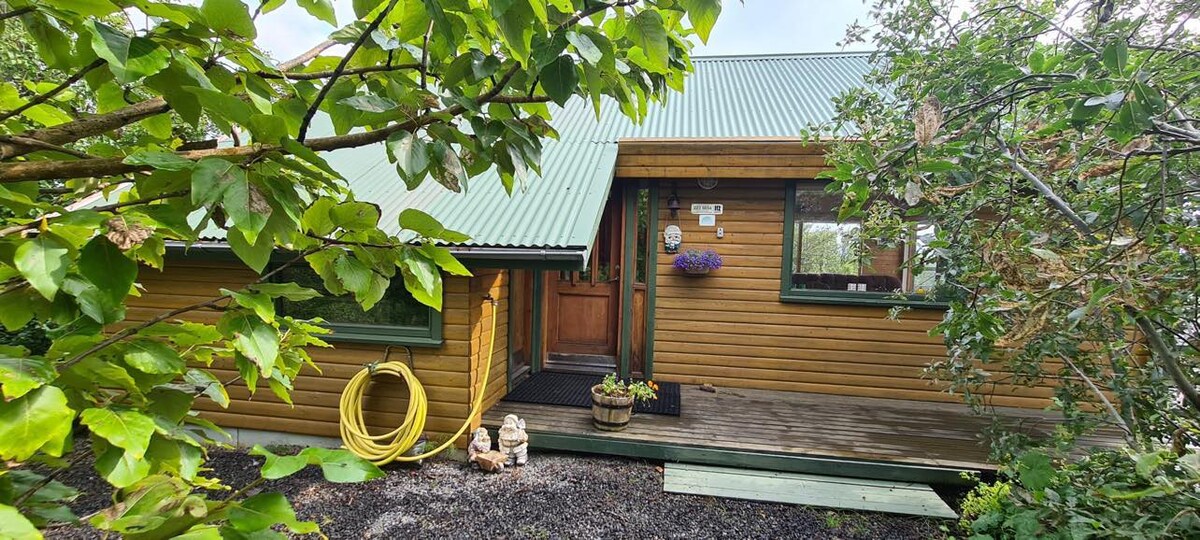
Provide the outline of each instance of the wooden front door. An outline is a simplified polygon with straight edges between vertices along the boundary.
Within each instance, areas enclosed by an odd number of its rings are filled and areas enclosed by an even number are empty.
[[[621,201],[619,196],[613,196],[607,204],[587,267],[582,271],[549,272],[546,279],[547,297],[547,346],[546,368],[556,369],[611,372],[616,368],[619,349],[619,330],[621,283]]]

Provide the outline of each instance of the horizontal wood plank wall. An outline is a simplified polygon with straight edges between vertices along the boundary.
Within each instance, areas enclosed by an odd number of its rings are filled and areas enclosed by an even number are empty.
[[[381,345],[331,342],[334,348],[309,348],[310,354],[323,371],[319,374],[306,367],[296,379],[292,407],[281,401],[262,383],[252,396],[243,382],[229,386],[231,404],[227,410],[204,398],[197,401],[197,409],[222,427],[255,429],[339,438],[338,403],[344,386],[366,363],[383,360],[385,347]],[[448,276],[445,281],[443,343],[440,348],[413,348],[413,364],[429,400],[430,413],[426,426],[430,438],[443,440],[457,430],[468,414],[471,376],[469,371],[472,346],[469,278]],[[236,289],[258,278],[254,272],[236,263],[169,259],[164,272],[143,268],[139,277],[144,290],[143,295],[129,300],[128,322],[140,322],[170,309],[217,296],[219,288]],[[408,404],[408,388],[399,379],[380,379],[368,388],[364,405],[368,426],[377,432],[389,431],[402,423]],[[233,380],[237,375],[230,362],[216,364],[212,372],[222,380]],[[190,314],[186,319],[214,324],[220,313],[209,310]],[[405,348],[393,346],[387,360],[408,362]],[[465,435],[457,441],[461,447],[468,440]]]
[[[496,312],[495,339],[488,382],[484,390],[484,400],[479,414],[472,419],[471,429],[477,428],[480,424],[483,412],[490,408],[504,396],[507,390],[508,339],[509,273],[503,270],[477,270],[474,277],[470,279],[471,323],[471,393],[477,391],[481,384],[482,370],[487,358],[492,329],[492,307],[486,297],[490,295],[499,302]]]
[[[727,141],[723,140],[621,139],[615,172],[618,177],[646,179],[713,178],[737,179],[760,178],[810,178],[826,168],[823,156],[823,147],[794,139],[771,139]]]
[[[724,267],[704,277],[686,277],[672,267],[673,256],[660,250],[657,257],[656,320],[654,338],[654,378],[690,384],[710,383],[717,386],[797,391],[942,402],[959,402],[962,397],[947,394],[921,374],[924,366],[947,353],[942,340],[927,333],[943,316],[938,310],[912,310],[898,320],[888,320],[886,308],[784,303],[779,298],[784,212],[784,184],[779,181],[751,180],[721,181],[714,190],[700,190],[694,180],[679,180],[675,184],[682,208],[677,221],[671,219],[665,204],[673,189],[667,184],[660,190],[658,235],[668,224],[677,223],[683,231],[683,250],[713,248],[724,258]],[[1003,406],[1044,407],[1052,393],[1050,386],[999,388],[991,402]],[[692,203],[724,203],[724,214],[717,217],[717,225],[724,228],[724,239],[716,239],[716,227],[701,227],[689,210]]]

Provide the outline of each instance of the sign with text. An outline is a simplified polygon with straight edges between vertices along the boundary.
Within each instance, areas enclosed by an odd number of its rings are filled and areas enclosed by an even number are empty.
[[[723,204],[719,203],[695,203],[691,205],[691,213],[699,215],[719,215],[723,214]]]

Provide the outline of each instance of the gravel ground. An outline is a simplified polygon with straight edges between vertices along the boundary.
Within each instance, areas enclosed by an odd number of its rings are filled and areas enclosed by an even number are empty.
[[[660,467],[653,463],[625,459],[536,452],[527,466],[493,474],[481,473],[460,462],[445,460],[428,461],[422,468],[390,467],[388,477],[361,484],[331,484],[323,481],[318,470],[312,467],[288,478],[266,484],[263,489],[283,492],[292,502],[301,519],[317,521],[328,538],[509,538],[517,539],[584,538],[810,538],[867,539],[944,538],[938,526],[949,523],[928,519],[867,512],[833,511],[827,509],[663,493]],[[256,478],[261,459],[237,451],[213,454],[214,474],[234,486],[241,486]],[[81,516],[107,506],[107,486],[89,470],[70,471],[62,480],[86,493],[77,501],[76,510]],[[48,538],[101,538],[97,531],[78,528],[58,530]]]

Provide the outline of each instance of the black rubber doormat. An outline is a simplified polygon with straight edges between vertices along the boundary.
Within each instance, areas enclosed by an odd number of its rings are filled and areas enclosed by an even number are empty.
[[[591,387],[601,382],[602,376],[594,375],[543,371],[532,375],[502,399],[503,401],[591,408]],[[635,403],[635,413],[657,414],[679,416],[681,409],[680,387],[679,383],[659,382],[658,399],[645,403]]]

